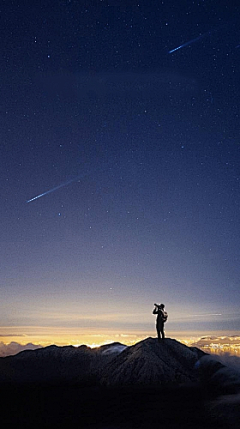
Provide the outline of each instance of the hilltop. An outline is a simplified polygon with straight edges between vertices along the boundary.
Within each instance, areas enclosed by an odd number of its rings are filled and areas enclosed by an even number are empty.
[[[150,337],[130,347],[120,343],[114,343],[93,349],[86,346],[75,347],[69,346],[62,347],[52,346],[40,349],[20,352],[18,355],[0,358],[0,385],[3,409],[1,420],[6,427],[57,428],[73,427],[93,429],[124,429],[158,427],[164,424],[165,429],[193,427],[197,429],[229,428],[233,429],[238,428],[239,416],[239,404],[240,378],[219,362],[214,360],[197,348],[188,347],[175,340],[168,338],[161,342]],[[220,398],[224,393],[225,402]]]
[[[58,347],[53,345],[45,348],[24,351],[14,356],[0,358],[0,382],[10,383],[59,383],[92,384],[108,386],[157,386],[175,384],[179,385],[185,383],[196,381],[196,376],[193,371],[197,360],[205,354],[196,348],[192,349],[175,340],[169,339],[160,342],[152,338],[148,338],[138,343],[128,347],[120,343],[114,343],[92,349],[84,345],[77,348],[72,346]]]

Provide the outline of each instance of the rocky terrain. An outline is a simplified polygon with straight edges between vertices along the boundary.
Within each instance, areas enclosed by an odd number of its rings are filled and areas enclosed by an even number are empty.
[[[1,416],[2,423],[8,427],[42,427],[60,428],[67,427],[112,429],[147,428],[151,427],[180,428],[237,428],[239,420],[239,406],[240,376],[196,348],[190,348],[172,339],[159,342],[151,337],[130,347],[116,343],[93,349],[83,346],[77,348],[69,346],[63,347],[52,346],[41,349],[21,352],[18,355],[0,358],[0,386],[2,397],[3,412]]]
[[[103,368],[118,354],[127,347],[119,343],[113,343],[113,344],[92,349],[84,345],[77,347],[70,346],[58,347],[54,345],[40,349],[23,351],[16,355],[3,358],[0,358],[0,383],[45,383],[58,384],[62,383],[73,384],[88,384],[93,382],[96,384]]]
[[[158,342],[157,339],[149,338],[146,340],[142,341],[131,347],[126,348],[121,354],[116,357],[105,366],[102,372],[101,383],[108,386],[137,386],[141,387],[146,386],[156,387],[165,386],[172,386],[191,383],[197,381],[197,374],[194,369],[194,367],[199,358],[205,355],[203,352],[196,348],[192,349],[172,339],[168,339]]]
[[[24,351],[14,356],[0,358],[0,383],[50,383],[91,384],[109,386],[145,386],[178,385],[196,381],[196,375],[194,371],[194,364],[205,354],[196,348],[191,349],[175,340],[170,339],[160,342],[155,339],[149,338],[130,347],[117,343],[92,349],[86,346],[75,347],[71,346],[62,347],[52,346],[40,349]]]

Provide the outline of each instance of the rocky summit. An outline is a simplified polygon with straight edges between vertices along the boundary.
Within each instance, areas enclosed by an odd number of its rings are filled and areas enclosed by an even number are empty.
[[[159,341],[156,339],[148,338],[132,346],[127,348],[120,354],[113,359],[103,371],[101,379],[101,383],[108,386],[130,385],[141,386],[154,386],[154,387],[166,385],[178,385],[196,381],[196,375],[194,369],[195,363],[205,354],[197,348],[190,348],[175,340],[171,339],[167,339]]]

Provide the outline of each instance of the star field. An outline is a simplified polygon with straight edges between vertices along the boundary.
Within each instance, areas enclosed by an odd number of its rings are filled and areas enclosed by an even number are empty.
[[[15,1],[1,5],[3,25],[1,31],[1,107],[0,111],[1,159],[1,309],[0,324],[3,334],[19,332],[23,335],[31,328],[32,336],[44,329],[74,330],[74,341],[81,340],[83,333],[90,331],[110,339],[115,335],[154,335],[154,321],[151,313],[153,302],[164,302],[169,314],[168,329],[170,333],[191,331],[200,333],[225,332],[233,334],[239,330],[239,281],[240,147],[239,142],[240,56],[239,6],[225,1],[217,5],[215,1],[159,2],[154,0],[129,3],[116,0],[100,0],[91,4],[70,0],[26,5]]]

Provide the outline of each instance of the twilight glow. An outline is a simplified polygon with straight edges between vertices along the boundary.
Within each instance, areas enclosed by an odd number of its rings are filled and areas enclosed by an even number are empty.
[[[155,318],[152,314],[154,302],[164,303],[169,316],[166,326],[166,336],[196,342],[203,337],[232,338],[240,330],[240,246],[239,242],[240,184],[239,106],[240,94],[239,70],[240,64],[239,49],[240,31],[235,7],[200,2],[186,5],[173,0],[169,9],[168,2],[155,2],[154,9],[140,0],[130,8],[123,4],[109,6],[106,1],[83,6],[82,2],[51,2],[43,9],[40,4],[34,5],[34,12],[21,2],[16,9],[10,1],[2,6],[3,22],[2,64],[1,69],[2,101],[0,114],[1,152],[1,205],[0,340],[4,346],[14,342],[18,344],[98,344],[114,341],[131,344],[149,336],[155,336]],[[213,347],[208,340],[204,347]],[[181,49],[181,54],[169,55]]]

